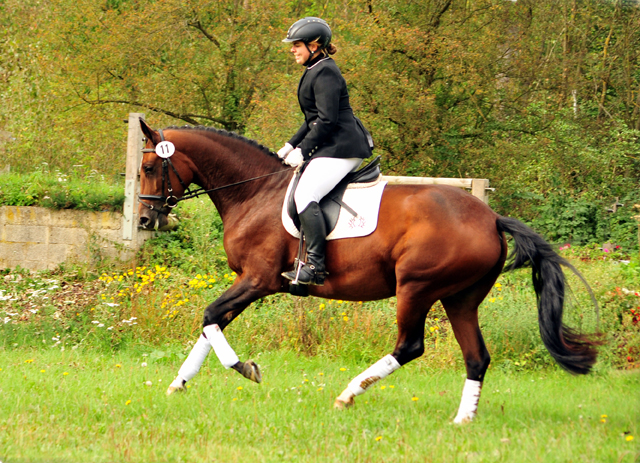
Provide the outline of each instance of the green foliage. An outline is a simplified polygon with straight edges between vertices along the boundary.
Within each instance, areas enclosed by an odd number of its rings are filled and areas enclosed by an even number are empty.
[[[46,5],[33,1],[10,0],[1,7],[12,14],[2,15],[0,67],[0,151],[4,163],[26,173],[39,161],[68,170],[77,163],[121,173],[126,132],[122,120],[128,111],[145,111],[154,127],[183,123],[213,125],[243,132],[277,149],[302,123],[295,94],[302,68],[294,64],[281,40],[288,26],[302,15],[319,15],[331,22],[339,52],[335,57],[349,84],[352,106],[374,135],[386,172],[404,175],[489,178],[496,189],[493,206],[500,212],[532,220],[535,212],[517,200],[524,190],[544,195],[554,190],[577,197],[587,192],[600,200],[627,195],[638,183],[640,113],[635,99],[639,82],[637,49],[640,44],[640,10],[615,2],[516,2],[428,0],[419,4],[402,0],[360,3],[210,0],[153,2],[142,7],[135,2],[116,0],[104,2],[57,0]]]
[[[76,171],[69,175],[58,172],[52,173],[38,171],[30,174],[18,174],[10,173],[0,174],[0,205],[9,206],[38,206],[56,209],[73,209],[95,211],[121,211],[124,203],[124,186],[111,183],[105,181],[104,177],[93,171],[86,173]]]
[[[148,241],[142,249],[139,258],[139,263],[143,265],[152,266],[159,262],[171,262],[172,266],[177,267],[186,272],[198,272],[211,273],[228,271],[223,245],[223,225],[220,217],[212,203],[206,198],[182,202],[174,211],[180,220],[178,228],[173,231],[160,233],[155,237]]]
[[[628,255],[638,252],[638,221],[633,217],[637,214],[632,207],[640,201],[640,193],[633,191],[621,198],[619,202],[622,206],[616,206],[615,211],[612,205],[616,203],[617,198],[611,198],[607,201],[596,199],[586,194],[579,197],[574,197],[566,193],[552,192],[545,196],[532,194],[527,199],[530,203],[530,208],[535,215],[531,223],[533,228],[554,243],[581,245],[597,243],[601,246],[608,242],[612,250],[617,248]]]
[[[634,256],[627,264],[621,267],[621,273],[625,279],[625,283],[633,287],[640,287],[640,259],[638,256]]]

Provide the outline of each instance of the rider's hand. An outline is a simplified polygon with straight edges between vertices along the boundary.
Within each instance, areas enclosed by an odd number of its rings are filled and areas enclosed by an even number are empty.
[[[286,143],[277,153],[278,157],[282,159],[283,159],[294,149],[292,145],[288,143]]]
[[[304,159],[300,148],[296,148],[288,154],[284,160],[285,163],[293,167],[297,167],[301,165],[304,161]]]

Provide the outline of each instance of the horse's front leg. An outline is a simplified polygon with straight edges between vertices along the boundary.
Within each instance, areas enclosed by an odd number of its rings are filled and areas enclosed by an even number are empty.
[[[239,277],[232,286],[215,301],[207,307],[204,314],[203,331],[186,360],[181,367],[176,377],[167,390],[167,394],[184,390],[186,382],[193,378],[199,371],[212,347],[222,364],[227,368],[232,368],[247,378],[259,383],[262,378],[258,367],[253,361],[241,362],[236,354],[226,340],[222,330],[249,305],[256,300],[273,292],[260,287],[251,283],[251,279]]]

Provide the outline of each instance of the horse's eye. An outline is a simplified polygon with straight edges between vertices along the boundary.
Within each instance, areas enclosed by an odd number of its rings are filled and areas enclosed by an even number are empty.
[[[153,166],[144,166],[143,168],[144,172],[146,175],[150,175],[152,174],[154,169]]]

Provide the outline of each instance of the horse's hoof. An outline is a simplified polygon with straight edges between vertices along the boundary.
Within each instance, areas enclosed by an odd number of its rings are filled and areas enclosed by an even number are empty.
[[[346,401],[342,400],[339,398],[337,398],[334,403],[334,408],[338,410],[345,410],[355,405],[355,402],[352,397],[350,400]]]
[[[262,379],[260,371],[258,366],[253,360],[249,360],[242,364],[241,374],[246,378],[251,380],[257,383],[260,383]]]
[[[186,392],[185,381],[181,379],[183,378],[177,377],[170,385],[167,390],[167,393],[166,391],[167,396],[171,395],[176,392]]]
[[[457,425],[462,425],[470,423],[473,421],[475,415],[465,415],[463,416],[458,416],[454,419],[453,423]]]

